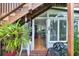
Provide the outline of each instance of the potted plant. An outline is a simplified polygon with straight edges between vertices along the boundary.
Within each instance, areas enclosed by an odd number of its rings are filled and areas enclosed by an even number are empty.
[[[17,23],[13,24],[7,24],[3,26],[0,27],[0,40],[2,40],[4,45],[4,51],[5,51],[4,55],[9,56],[13,56],[18,54],[19,52],[20,54],[21,48],[22,45],[23,47],[27,45],[29,42],[29,31],[27,27],[26,25],[26,27],[22,26],[21,27],[18,21]]]

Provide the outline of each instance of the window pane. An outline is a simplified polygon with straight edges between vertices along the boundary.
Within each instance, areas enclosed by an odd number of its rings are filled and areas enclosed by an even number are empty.
[[[77,20],[75,20],[74,23],[74,28],[75,32],[78,31],[78,23],[79,21]]]
[[[74,39],[78,39],[79,37],[78,33],[79,27],[78,29],[79,25],[78,27],[79,21],[78,19],[75,19],[74,22]]]
[[[57,20],[51,20],[50,25],[51,29],[50,27],[50,41],[57,41]]]
[[[60,31],[59,36],[60,36],[59,40],[61,41],[65,41],[66,39],[66,20],[60,20],[60,24],[59,22],[60,26],[59,33]]]

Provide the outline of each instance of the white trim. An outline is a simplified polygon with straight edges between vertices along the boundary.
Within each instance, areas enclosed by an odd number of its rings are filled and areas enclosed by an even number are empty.
[[[60,37],[60,22],[58,18],[57,27],[58,27],[57,30],[57,40],[60,41],[59,39]]]
[[[50,19],[47,19],[47,36],[45,37],[47,37],[46,41],[47,39],[47,49],[49,47],[48,44],[49,46],[50,36]]]
[[[65,43],[67,41],[50,41],[50,43],[54,42],[52,43],[59,42],[64,42]]]
[[[35,39],[34,41],[35,37],[34,39],[35,35],[34,32],[35,34],[35,25],[34,27],[35,22],[34,24],[35,20],[32,20],[32,45],[31,43],[32,47],[31,49],[34,50],[34,43]]]
[[[47,30],[46,37],[46,43],[47,49],[49,47],[49,43],[50,37],[50,29],[49,31],[50,25],[50,21],[49,16],[49,12],[47,12],[47,19],[46,24],[47,28],[46,32]]]
[[[34,19],[47,19],[47,17],[37,17]]]
[[[67,19],[67,17],[58,17],[60,18],[54,17],[38,17],[34,19],[50,19],[55,20],[53,19],[58,20],[58,19],[61,20],[59,19],[63,20]],[[62,19],[62,18],[63,18],[64,19]]]
[[[78,33],[79,31],[79,19],[78,21]]]
[[[68,21],[66,17],[66,43],[68,40]]]
[[[66,17],[49,17],[50,19],[55,20],[64,20],[68,18]]]

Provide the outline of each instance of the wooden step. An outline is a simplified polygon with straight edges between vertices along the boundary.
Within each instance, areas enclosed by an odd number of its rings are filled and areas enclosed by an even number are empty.
[[[40,50],[35,50],[30,52],[30,56],[46,56],[47,54],[47,49],[43,50],[42,49]]]

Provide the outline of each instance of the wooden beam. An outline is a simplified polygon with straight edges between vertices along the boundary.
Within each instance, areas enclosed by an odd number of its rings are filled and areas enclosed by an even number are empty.
[[[51,7],[53,7],[51,6],[55,4],[49,3],[45,3],[43,4],[37,8],[33,10],[32,11],[31,15],[30,13],[27,14],[27,18],[28,16],[32,17],[30,18],[33,19],[39,15],[43,13],[49,9]],[[29,19],[28,21],[30,21]]]
[[[68,16],[68,54],[69,56],[73,56],[74,54],[74,4],[72,3],[68,3],[67,6],[68,10],[67,8]]]
[[[32,19],[43,13],[52,7],[54,4],[50,3],[46,3],[44,4],[42,5],[44,6],[41,6],[36,10],[33,12],[32,13],[32,17],[31,15]]]

